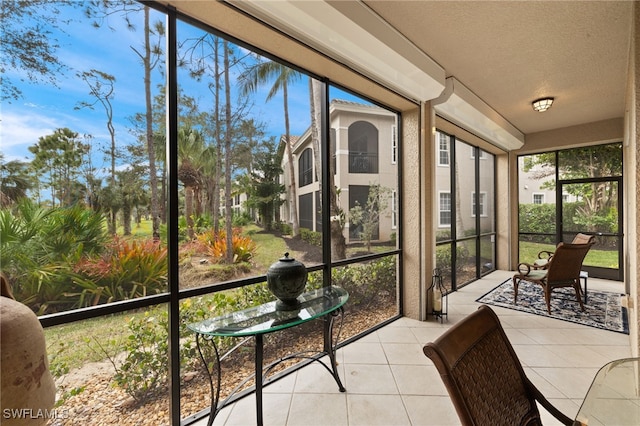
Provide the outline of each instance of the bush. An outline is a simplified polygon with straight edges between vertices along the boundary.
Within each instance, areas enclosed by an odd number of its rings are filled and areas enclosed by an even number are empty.
[[[555,228],[556,218],[556,204],[519,204],[519,228],[520,232],[544,234],[554,234],[556,230]]]
[[[288,224],[283,222],[280,222],[275,225],[274,229],[276,229],[280,231],[283,235],[291,235],[292,233],[292,226]]]
[[[226,258],[227,243],[225,231],[220,231],[216,234],[212,229],[197,235],[196,239],[198,246],[197,250],[207,253],[217,261],[222,263]],[[257,247],[255,243],[250,237],[241,235],[241,228],[235,228],[232,235],[233,253],[233,263],[239,263],[248,262],[254,257]]]
[[[438,268],[442,271],[444,275],[450,275],[452,262],[451,253],[451,244],[445,244],[436,246],[436,268]],[[456,247],[456,272],[462,272],[464,269],[470,256],[469,250],[465,244],[458,244]]]
[[[381,299],[394,299],[396,294],[396,260],[395,256],[388,256],[365,263],[350,265],[332,270],[332,284],[342,287],[349,292],[349,305],[361,309],[366,309],[376,303]],[[322,283],[320,274],[309,274],[308,283],[308,288],[320,288]]]
[[[168,325],[168,314],[166,308],[157,308],[146,312],[141,316],[135,316],[128,320],[127,326],[130,332],[122,349],[127,355],[121,364],[115,360],[115,356],[102,350],[116,369],[114,381],[138,402],[150,399],[166,388],[169,368]],[[187,328],[188,324],[266,302],[273,298],[264,284],[244,287],[237,292],[222,292],[183,300],[180,305],[180,365],[181,371],[201,368],[194,333]],[[225,353],[237,343],[233,338],[214,337],[219,353]],[[201,347],[209,359],[212,354],[207,353],[211,350],[209,344]]]
[[[312,231],[308,229],[304,228],[300,228],[300,238],[307,243],[321,247],[322,245],[322,234],[319,232]]]
[[[100,254],[109,238],[105,230],[103,215],[80,206],[65,208],[43,208],[24,198],[13,210],[6,209],[0,210],[0,257],[2,261],[2,269],[12,284],[15,297],[39,315],[79,306],[77,294],[81,290],[77,285],[77,277],[72,267],[84,256],[96,256]]]
[[[82,290],[80,294],[80,305],[84,306],[135,298],[166,291],[168,265],[167,261],[167,249],[158,242],[152,239],[131,242],[115,237],[113,241],[107,245],[105,253],[99,257],[86,257],[80,260],[74,267],[74,272],[79,276],[75,279]]]

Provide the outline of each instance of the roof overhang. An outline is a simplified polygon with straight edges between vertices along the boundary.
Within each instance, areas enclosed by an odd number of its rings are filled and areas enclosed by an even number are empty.
[[[448,77],[446,81],[446,88],[438,98],[432,101],[436,113],[506,151],[520,149],[524,144],[525,138],[523,134],[503,117],[465,86],[453,77]]]
[[[444,69],[361,2],[294,1],[290,0],[269,1],[224,0],[229,4],[253,16],[330,57],[341,62],[360,73],[408,98],[420,102],[435,98],[440,95],[445,86],[445,73]]]

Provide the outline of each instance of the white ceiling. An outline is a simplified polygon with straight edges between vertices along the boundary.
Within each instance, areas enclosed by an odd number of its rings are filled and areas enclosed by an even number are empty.
[[[381,1],[363,0],[365,4],[436,62],[444,69],[447,77],[453,76],[525,134],[624,116],[625,99],[633,5],[631,1],[432,1]],[[553,107],[544,113],[536,113],[531,107],[531,102],[538,97],[555,96]]]

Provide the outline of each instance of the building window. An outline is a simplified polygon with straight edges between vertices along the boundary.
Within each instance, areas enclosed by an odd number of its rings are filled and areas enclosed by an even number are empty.
[[[487,193],[483,192],[479,192],[479,211],[477,210],[476,205],[476,194],[472,192],[472,216],[474,217],[477,215],[483,217],[487,216],[486,207]]]
[[[450,192],[440,192],[439,197],[439,225],[442,227],[446,227],[451,226],[451,196]]]
[[[483,150],[473,146],[471,146],[471,159],[475,159],[476,151],[480,151],[479,152],[478,158],[481,160],[486,160],[487,158],[487,156],[486,151]]]
[[[363,121],[357,121],[349,126],[348,133],[349,159],[349,173],[364,173],[373,174],[378,173],[378,130],[370,123]]]
[[[313,163],[312,148],[306,148],[302,153],[299,159],[298,169],[299,177],[299,186],[302,187],[311,184],[313,181]]]
[[[538,193],[534,193],[536,194],[533,194],[533,204],[544,204],[545,202],[545,194]]]
[[[438,133],[439,139],[439,147],[438,164],[441,166],[449,166],[450,162],[449,149],[449,139],[447,135],[443,133]]]
[[[314,197],[313,193],[307,193],[309,194],[299,195],[299,218],[300,216],[299,224],[301,228],[305,228],[313,231],[314,226],[315,216],[313,207],[313,203]]]

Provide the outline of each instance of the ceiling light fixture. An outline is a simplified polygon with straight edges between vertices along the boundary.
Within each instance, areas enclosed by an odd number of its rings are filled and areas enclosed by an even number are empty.
[[[551,107],[554,100],[553,96],[546,98],[541,98],[533,101],[532,104],[533,109],[538,112],[543,112],[547,110]]]

